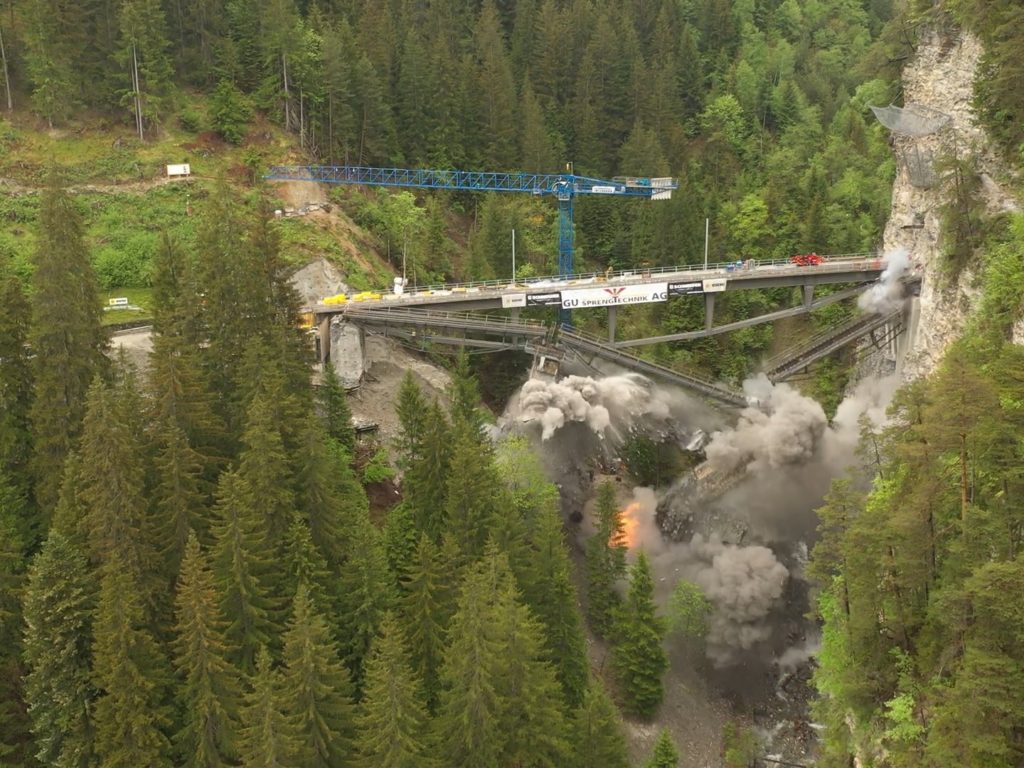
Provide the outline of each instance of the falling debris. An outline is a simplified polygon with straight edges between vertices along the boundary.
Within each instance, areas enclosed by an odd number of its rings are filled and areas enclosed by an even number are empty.
[[[911,264],[908,252],[904,248],[889,253],[885,258],[886,266],[877,283],[873,285],[858,298],[858,307],[867,312],[878,314],[885,314],[895,312],[902,306],[905,299],[903,287],[901,280],[910,268]]]

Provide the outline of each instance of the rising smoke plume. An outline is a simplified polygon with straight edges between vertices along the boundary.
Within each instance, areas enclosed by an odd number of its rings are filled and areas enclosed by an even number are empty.
[[[904,300],[903,287],[900,280],[910,268],[910,260],[908,252],[903,248],[889,253],[885,258],[886,265],[877,284],[873,285],[858,298],[858,307],[864,311],[879,314],[887,314],[897,311],[902,305]]]
[[[812,458],[827,425],[827,419],[820,405],[785,384],[773,385],[763,373],[744,382],[744,390],[750,400],[756,404],[743,410],[735,427],[714,433],[705,451],[708,460],[718,471],[729,472],[751,464],[759,464],[750,469],[776,469],[786,465],[805,463]]]
[[[684,558],[681,568],[685,578],[699,586],[713,607],[706,639],[706,655],[718,667],[730,666],[741,660],[744,653],[750,651],[771,638],[773,630],[768,618],[781,599],[789,576],[787,569],[769,548],[757,545],[741,546],[726,544],[714,538],[706,541],[698,534],[679,554]]]
[[[680,543],[667,541],[656,522],[658,498],[650,489],[634,489],[635,543],[650,555],[659,600],[665,601],[678,579],[685,578],[701,586],[713,606],[706,654],[717,668],[749,661],[771,662],[786,646],[786,637],[775,637],[780,610],[799,618],[807,606],[783,606],[790,580],[799,578],[799,563],[790,554],[805,547],[815,529],[814,509],[819,506],[832,478],[844,473],[854,461],[861,414],[880,425],[896,380],[864,380],[840,406],[830,425],[820,405],[785,384],[774,385],[761,375],[743,385],[752,405],[742,412],[735,428],[722,428],[708,410],[700,411],[688,397],[685,410],[676,409],[673,390],[655,387],[641,375],[631,374],[601,378],[571,377],[558,382],[529,381],[510,405],[506,421],[523,425],[540,424],[545,465],[566,496],[566,487],[579,487],[569,506],[578,513],[589,485],[585,468],[590,457],[643,423],[666,417],[683,422],[680,433],[699,425],[713,435],[705,451],[709,462],[724,472],[744,471],[743,481],[710,504],[684,498],[678,500],[684,511],[705,517],[701,532]]]
[[[560,429],[569,423],[582,423],[599,436],[621,439],[640,421],[646,419],[666,419],[670,413],[670,404],[665,390],[654,386],[650,380],[638,374],[628,373],[595,379],[583,376],[570,376],[558,381],[532,379],[526,382],[510,406],[508,417],[514,421],[539,423],[542,429],[542,440],[547,441]]]

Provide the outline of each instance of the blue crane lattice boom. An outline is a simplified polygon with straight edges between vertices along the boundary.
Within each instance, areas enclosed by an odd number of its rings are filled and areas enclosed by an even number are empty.
[[[574,238],[573,225],[574,198],[580,195],[604,195],[636,197],[658,200],[669,199],[673,190],[677,188],[677,182],[670,178],[622,177],[606,180],[571,174],[504,173],[450,170],[405,169],[350,166],[274,166],[264,178],[271,180],[302,181],[323,183],[472,191],[515,192],[528,193],[538,196],[553,195],[559,203],[559,274],[573,275]]]

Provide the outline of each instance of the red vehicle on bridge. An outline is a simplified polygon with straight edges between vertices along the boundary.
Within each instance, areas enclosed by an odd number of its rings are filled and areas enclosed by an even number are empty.
[[[825,262],[825,258],[815,253],[811,253],[809,254],[804,254],[796,255],[791,258],[792,263],[797,266],[814,266],[822,264]]]

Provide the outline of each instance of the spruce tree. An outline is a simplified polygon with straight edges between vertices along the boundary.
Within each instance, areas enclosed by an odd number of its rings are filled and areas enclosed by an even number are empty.
[[[640,551],[636,563],[630,568],[630,589],[616,624],[613,651],[613,664],[617,677],[621,684],[627,711],[639,717],[648,718],[653,716],[662,700],[663,690],[661,678],[668,665],[662,642],[664,631],[663,623],[656,613],[653,598],[653,582],[646,554]]]
[[[502,703],[497,687],[496,673],[500,664],[501,644],[496,632],[494,605],[497,593],[490,582],[483,563],[479,563],[467,573],[449,629],[449,640],[441,671],[442,689],[436,722],[440,754],[445,764],[465,768],[494,768],[498,767],[505,735],[501,732],[499,722]]]
[[[354,426],[352,422],[352,415],[345,390],[332,364],[325,367],[322,383],[318,391],[318,397],[324,420],[327,435],[338,442],[351,454],[355,452],[356,435]]]
[[[242,768],[294,768],[299,739],[295,716],[290,715],[284,694],[282,672],[274,667],[272,659],[266,648],[261,646],[256,654],[255,674],[251,679],[252,688],[246,693],[241,714],[240,747],[240,760]]]
[[[152,616],[153,601],[164,593],[157,578],[161,570],[154,546],[155,532],[146,502],[144,454],[138,433],[132,428],[138,414],[130,414],[135,399],[130,378],[118,384],[116,389],[97,379],[89,391],[81,445],[80,486],[78,493],[86,512],[84,523],[87,530],[91,561],[106,568],[114,556],[130,575],[136,592],[141,592],[147,615]]]
[[[380,631],[365,665],[363,713],[359,718],[357,744],[362,766],[366,768],[428,768],[437,764],[430,756],[427,712],[419,680],[409,665],[407,648],[399,625],[393,615],[389,614],[382,619]]]
[[[219,768],[230,764],[237,751],[237,723],[240,693],[236,684],[237,672],[227,661],[228,648],[225,633],[225,624],[219,608],[213,574],[194,532],[190,531],[185,547],[175,601],[176,608],[175,647],[174,664],[183,681],[179,690],[179,699],[184,719],[183,726],[175,738],[182,765],[192,768]]]
[[[28,467],[32,446],[32,439],[29,429],[29,416],[32,398],[31,359],[26,345],[30,309],[19,280],[10,270],[7,258],[0,256],[0,359],[3,363],[0,367],[0,473],[5,474],[14,486],[27,491],[30,486]]]
[[[212,544],[209,516],[205,499],[200,490],[202,465],[202,457],[190,448],[184,432],[173,423],[167,423],[157,432],[158,452],[154,466],[156,483],[153,493],[155,512],[164,562],[165,574],[177,574],[190,532],[194,531],[208,547]]]
[[[496,686],[500,703],[499,729],[505,736],[501,760],[502,765],[530,764],[552,768],[562,768],[570,757],[564,710],[565,700],[553,666],[546,659],[542,628],[519,598],[514,582],[509,573],[498,597],[497,629],[500,634],[500,664],[496,676]]]
[[[615,707],[605,691],[600,680],[592,679],[573,718],[572,737],[572,760],[570,765],[576,768],[589,768],[594,765],[606,768],[629,768],[628,751],[621,720]]]
[[[308,524],[300,514],[295,514],[287,534],[286,557],[290,577],[289,588],[293,594],[300,585],[305,585],[316,609],[323,614],[332,628],[337,624],[333,609],[337,598],[336,580],[332,578],[323,555],[313,541]]]
[[[461,428],[456,427],[448,480],[446,529],[458,542],[464,559],[471,561],[481,557],[495,520],[507,510],[507,498],[496,472],[493,455],[472,432],[466,420]]]
[[[295,508],[295,500],[291,489],[289,464],[280,433],[273,423],[271,410],[268,404],[260,394],[253,399],[247,415],[246,429],[243,438],[244,447],[239,460],[238,476],[246,495],[246,501],[265,522],[268,539],[278,553],[283,552],[283,542]]]
[[[355,712],[352,702],[352,686],[347,668],[340,660],[325,620],[316,610],[304,585],[300,585],[295,596],[292,615],[285,633],[283,658],[285,665],[282,688],[286,710],[295,720],[298,736],[295,764],[315,768],[344,768],[355,765],[353,745]]]
[[[115,551],[110,554],[102,577],[94,629],[94,653],[93,676],[100,693],[95,706],[96,749],[100,768],[135,768],[139,766],[170,767],[170,743],[164,731],[171,725],[164,703],[164,663],[156,642],[143,625],[144,611],[137,591],[138,587],[126,565]]]
[[[268,573],[271,556],[266,540],[266,526],[248,504],[243,485],[236,473],[228,472],[221,476],[213,530],[216,543],[213,560],[222,613],[229,622],[226,635],[231,651],[231,661],[245,673],[251,674],[254,667],[256,650],[270,642],[275,633],[278,605],[272,596]]]
[[[445,639],[445,629],[448,624],[453,606],[453,598],[449,575],[438,548],[426,534],[422,534],[408,568],[406,578],[402,583],[403,593],[401,600],[402,613],[409,643],[412,668],[423,684],[427,703],[433,710],[440,690],[439,671],[442,662]]]
[[[405,478],[405,498],[413,518],[416,530],[430,535],[435,541],[439,541],[445,526],[447,497],[450,472],[452,431],[440,406],[434,401],[418,416],[423,432],[418,441],[416,454],[408,460],[408,468]]]
[[[319,424],[310,418],[303,434],[301,450],[302,462],[297,474],[298,488],[297,498],[298,508],[308,523],[313,540],[331,567],[336,570],[344,559],[351,521],[368,513],[368,500],[351,464],[349,454],[338,442],[325,436]]]
[[[408,468],[414,460],[420,457],[422,442],[427,432],[424,423],[424,416],[427,406],[427,401],[411,372],[407,370],[401,381],[396,409],[401,429],[396,445],[399,455],[399,466],[403,469]]]
[[[25,636],[24,641],[24,658],[28,668],[25,681],[25,692],[37,749],[36,758],[45,765],[72,768],[93,764],[95,729],[93,714],[96,692],[90,676],[90,648],[92,616],[96,597],[84,553],[62,532],[52,531],[30,567],[24,601]]]
[[[86,391],[96,375],[105,369],[106,336],[100,325],[101,310],[94,275],[83,239],[84,226],[76,205],[65,191],[52,179],[40,197],[39,226],[31,293],[32,318],[28,341],[34,354],[32,368],[35,395],[29,415],[35,442],[32,466],[35,478],[37,503],[47,520],[57,502],[63,463],[80,433],[85,411]]]
[[[122,102],[133,114],[139,139],[143,139],[147,127],[159,125],[167,109],[167,103],[173,83],[173,72],[168,50],[164,12],[158,0],[125,0],[121,6],[118,21],[121,37],[117,57],[127,70],[122,91]]]
[[[586,542],[587,613],[594,630],[602,636],[607,636],[612,629],[615,610],[620,601],[615,585],[616,581],[624,576],[626,571],[625,562],[626,547],[624,541],[624,531],[622,519],[616,503],[614,485],[606,481],[599,489],[596,508],[597,517],[595,534]]]
[[[351,521],[351,535],[347,557],[339,575],[340,599],[339,617],[344,617],[341,643],[343,652],[357,687],[361,685],[361,667],[384,614],[393,608],[397,593],[395,575],[390,571],[382,537],[367,515],[361,515]]]
[[[679,762],[679,754],[667,730],[663,729],[660,733],[650,760],[646,763],[645,768],[678,768]]]
[[[26,566],[24,524],[26,503],[21,490],[12,486],[0,468],[0,764],[24,764],[31,761],[32,746],[31,727],[25,704],[22,653],[22,638],[24,627],[21,607]]]

